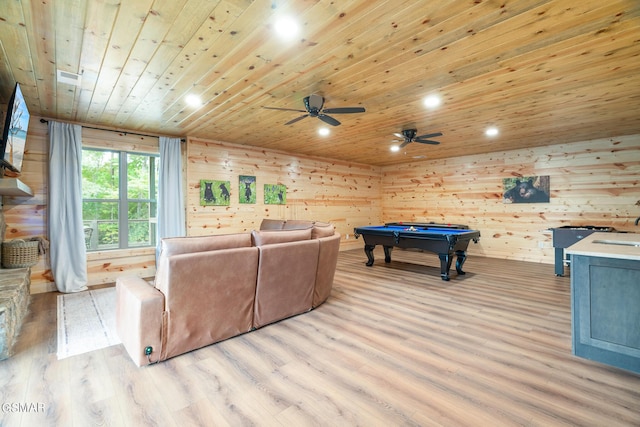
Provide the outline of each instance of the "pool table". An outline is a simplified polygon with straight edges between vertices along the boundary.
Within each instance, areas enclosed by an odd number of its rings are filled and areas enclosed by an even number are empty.
[[[440,227],[436,224],[427,224],[392,223],[380,226],[365,226],[353,228],[355,238],[362,236],[365,244],[364,249],[368,259],[366,266],[372,266],[374,262],[373,251],[376,245],[382,245],[384,250],[386,263],[391,262],[391,251],[393,247],[408,248],[415,248],[437,253],[440,259],[441,271],[441,278],[446,281],[450,280],[449,271],[455,254],[456,258],[456,270],[459,275],[465,275],[462,267],[466,259],[466,251],[470,241],[477,243],[480,237],[480,232],[466,228],[456,228]]]

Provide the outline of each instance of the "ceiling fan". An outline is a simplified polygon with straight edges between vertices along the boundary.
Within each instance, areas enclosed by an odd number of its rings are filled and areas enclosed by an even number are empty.
[[[405,147],[408,144],[414,142],[426,144],[437,145],[441,143],[437,141],[431,140],[429,139],[437,137],[444,135],[440,132],[416,136],[418,130],[414,129],[405,129],[400,133],[394,133],[395,137],[402,138],[402,142],[398,147],[398,149]],[[401,142],[401,141],[394,140],[394,142]]]
[[[324,103],[324,98],[319,95],[313,94],[303,99],[305,108],[305,110],[273,107],[262,107],[266,109],[301,112],[306,113],[285,123],[285,125],[290,125],[299,121],[307,117],[316,117],[328,124],[336,127],[342,123],[327,114],[339,114],[360,113],[365,112],[365,108],[361,107],[351,107],[329,108],[323,109]]]

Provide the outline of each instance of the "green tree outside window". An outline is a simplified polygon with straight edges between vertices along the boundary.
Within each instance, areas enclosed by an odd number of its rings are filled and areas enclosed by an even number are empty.
[[[88,250],[124,249],[134,247],[155,246],[156,238],[158,156],[154,155],[105,150],[83,149],[82,167],[83,209],[83,220],[85,228],[85,239]]]

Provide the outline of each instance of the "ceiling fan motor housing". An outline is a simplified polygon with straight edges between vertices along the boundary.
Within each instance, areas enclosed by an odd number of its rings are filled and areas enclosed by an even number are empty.
[[[318,117],[319,114],[324,104],[324,98],[317,95],[306,96],[303,100],[305,108],[311,117]],[[313,101],[313,105],[312,102],[310,102]]]
[[[408,139],[411,140],[416,136],[417,130],[415,129],[404,129],[402,132],[403,136]]]

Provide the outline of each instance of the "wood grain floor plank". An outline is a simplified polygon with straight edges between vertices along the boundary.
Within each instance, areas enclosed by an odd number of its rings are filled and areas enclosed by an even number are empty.
[[[120,345],[61,360],[56,359],[56,293],[34,295],[14,356],[0,363],[0,397],[3,402],[42,402],[46,409],[40,413],[0,412],[0,425],[23,426],[242,426],[485,426],[640,426],[640,375],[572,356],[569,277],[556,277],[550,265],[469,256],[463,277],[453,273],[450,282],[440,280],[438,258],[428,253],[394,250],[392,263],[386,264],[380,252],[373,267],[366,267],[363,250],[341,251],[332,294],[325,304],[315,310],[146,368],[137,368]]]

